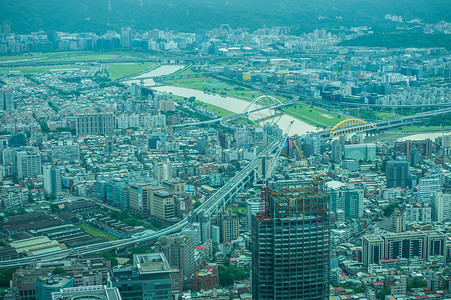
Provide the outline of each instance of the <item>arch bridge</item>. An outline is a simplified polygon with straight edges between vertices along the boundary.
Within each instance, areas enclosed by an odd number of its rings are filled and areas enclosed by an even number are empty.
[[[363,120],[355,118],[349,118],[351,119],[347,119],[340,122],[331,129],[330,130],[330,137],[343,134],[355,132],[365,130],[374,129],[378,126],[377,125],[373,123],[369,123]]]

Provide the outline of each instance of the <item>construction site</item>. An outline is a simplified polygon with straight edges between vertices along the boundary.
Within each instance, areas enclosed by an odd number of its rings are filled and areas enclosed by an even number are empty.
[[[253,271],[252,281],[254,288],[253,299],[266,299],[270,298],[283,299],[324,299],[328,297],[329,279],[329,242],[330,222],[327,204],[328,196],[324,189],[324,185],[320,184],[315,180],[306,181],[294,180],[286,180],[284,181],[269,181],[262,190],[262,212],[254,216],[252,226],[253,250]]]

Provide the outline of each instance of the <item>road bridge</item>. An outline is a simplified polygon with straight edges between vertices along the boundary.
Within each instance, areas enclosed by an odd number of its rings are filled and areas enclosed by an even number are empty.
[[[288,106],[295,104],[299,101],[299,98],[290,101],[282,102],[271,96],[264,95],[259,97],[255,99],[251,102],[249,104],[242,112],[235,114],[206,121],[201,121],[182,124],[174,125],[172,126],[175,128],[179,127],[198,126],[206,124],[210,124],[220,122],[221,124],[225,124],[228,122],[238,118],[244,117],[248,117],[250,114],[265,110],[282,108]],[[268,106],[253,108],[256,103],[255,101],[266,97],[277,100],[278,101]]]
[[[326,138],[329,138],[343,134],[358,132],[362,132],[375,133],[381,131],[402,127],[425,121],[430,118],[436,116],[451,113],[451,108],[445,108],[437,110],[419,113],[411,116],[407,116],[399,118],[393,118],[381,121],[373,122],[368,122],[358,119],[348,119],[341,122],[332,128],[328,130],[324,130],[316,133]]]

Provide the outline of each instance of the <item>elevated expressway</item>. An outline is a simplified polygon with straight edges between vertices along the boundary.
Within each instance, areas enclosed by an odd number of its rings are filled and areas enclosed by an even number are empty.
[[[0,269],[13,268],[28,265],[39,262],[46,262],[55,261],[70,256],[91,254],[127,246],[134,245],[156,239],[163,236],[175,233],[181,230],[190,223],[189,217],[186,217],[179,222],[169,227],[146,236],[140,236],[114,241],[105,242],[84,246],[74,248],[57,250],[49,253],[42,254],[10,260],[0,261]],[[254,174],[254,170],[257,166],[259,157],[270,154],[276,150],[279,141],[274,141],[246,166],[229,181],[198,207],[192,214],[206,214],[210,215],[217,211],[221,206],[229,204],[232,198],[244,188],[248,184],[253,180]]]

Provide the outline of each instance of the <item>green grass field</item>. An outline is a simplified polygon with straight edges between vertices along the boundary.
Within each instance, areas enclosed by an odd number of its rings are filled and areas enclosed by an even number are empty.
[[[110,241],[114,241],[119,239],[118,238],[112,235],[100,230],[85,224],[82,224],[78,226],[83,229],[88,233],[94,236],[101,236],[106,238]]]
[[[110,79],[115,80],[122,77],[130,75],[149,69],[150,70],[160,65],[155,63],[149,62],[142,62],[140,63],[120,63],[108,64],[109,68],[108,72],[110,73]]]
[[[0,56],[0,63],[7,61],[34,60],[38,62],[60,62],[65,61],[69,62],[78,61],[86,61],[109,60],[113,59],[116,60],[138,58],[143,57],[129,52],[110,52],[104,53],[81,51],[67,51],[69,52],[64,52],[42,53],[26,55],[12,56]]]
[[[292,116],[302,120],[310,124],[315,125],[321,127],[334,126],[347,118],[345,116],[334,113],[314,107],[313,108],[307,105],[302,104],[297,104],[283,109],[284,112]]]
[[[26,74],[27,73],[47,73],[52,71],[50,70],[60,70],[64,69],[73,70],[79,70],[88,69],[88,67],[76,65],[53,65],[51,66],[46,66],[26,67],[4,68],[0,68],[0,72],[9,72],[14,73],[18,72]]]

